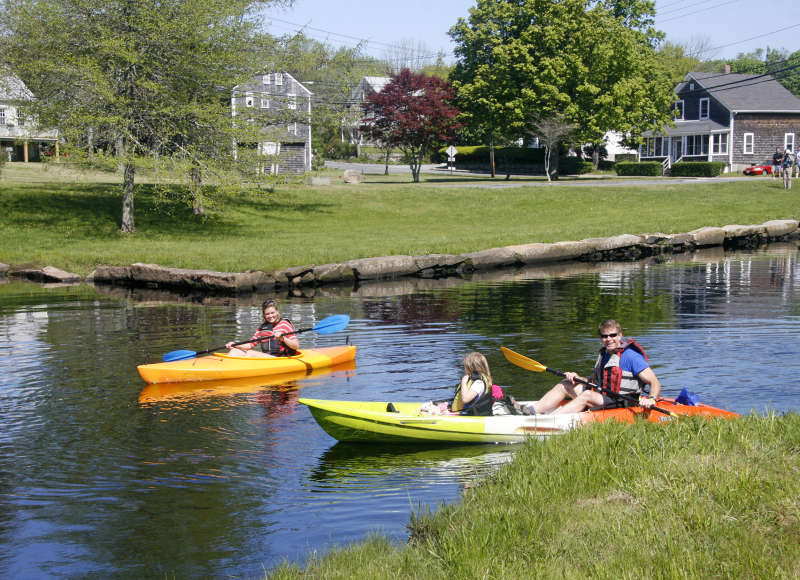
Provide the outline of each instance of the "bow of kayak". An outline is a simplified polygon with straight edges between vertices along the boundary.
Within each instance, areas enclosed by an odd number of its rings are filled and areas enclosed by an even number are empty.
[[[355,359],[356,347],[352,345],[337,346],[306,349],[291,357],[236,357],[221,353],[183,360],[140,365],[137,368],[142,379],[149,384],[206,381],[275,375],[310,371],[338,365]]]

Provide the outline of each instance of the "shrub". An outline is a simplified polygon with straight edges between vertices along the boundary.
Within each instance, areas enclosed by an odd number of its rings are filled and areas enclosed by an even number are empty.
[[[579,175],[593,172],[594,167],[592,162],[584,160],[578,157],[563,157],[559,159],[558,173],[561,175]]]
[[[522,147],[495,147],[495,161],[498,166],[509,164],[513,166],[520,165],[542,164],[544,160],[544,149],[538,149]],[[489,146],[459,146],[455,162],[460,166],[488,166],[489,160]],[[446,147],[441,147],[433,157],[441,162],[447,160]]]
[[[677,176],[686,177],[690,176],[695,177],[712,177],[719,176],[724,170],[727,165],[723,162],[706,162],[679,162],[673,165],[671,171],[671,176]]]
[[[629,162],[616,162],[615,167],[616,173],[621,176],[659,176],[663,175],[663,165],[659,162],[643,162],[639,163]]]
[[[617,163],[622,162],[638,162],[638,155],[634,153],[620,153],[615,156],[615,160]]]
[[[348,143],[343,143],[339,137],[332,137],[322,148],[322,156],[327,159],[349,159],[356,156],[356,145]]]
[[[615,161],[612,161],[605,159],[599,161],[598,168],[598,170],[602,170],[607,171],[614,170],[615,165]]]

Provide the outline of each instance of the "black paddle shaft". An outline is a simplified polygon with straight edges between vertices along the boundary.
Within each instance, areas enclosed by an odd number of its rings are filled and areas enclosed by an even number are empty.
[[[582,379],[576,376],[575,381],[585,385],[595,390],[623,400],[631,401],[638,404],[638,398],[613,391],[609,389]],[[651,409],[671,416],[675,413],[652,405]],[[559,376],[566,377],[564,372],[546,367],[547,371]]]
[[[250,339],[239,342],[232,343],[230,348],[244,344],[251,343],[256,343],[265,341],[274,337],[271,333],[270,335],[254,339]],[[223,348],[227,348],[227,345],[223,345],[223,346],[203,351],[199,351],[194,356],[211,353],[222,349]],[[314,328],[306,328],[292,331],[284,334],[281,336],[286,336],[310,331],[314,330]]]

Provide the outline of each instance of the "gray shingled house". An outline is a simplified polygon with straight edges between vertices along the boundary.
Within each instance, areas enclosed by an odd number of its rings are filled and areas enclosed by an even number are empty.
[[[231,114],[236,121],[243,120],[256,123],[259,128],[259,138],[251,143],[236,143],[237,150],[243,147],[254,148],[258,155],[277,162],[270,162],[268,169],[274,174],[283,173],[299,174],[311,170],[312,151],[311,146],[311,91],[285,71],[257,75],[254,82],[235,86],[231,99]]]
[[[36,119],[27,116],[18,109],[21,102],[34,100],[34,96],[21,79],[14,75],[0,71],[0,153],[6,160],[27,162],[40,160],[43,152],[52,153],[57,160],[59,152],[58,144],[58,131],[54,129],[43,129],[39,127]]]
[[[667,170],[677,161],[724,161],[729,171],[737,172],[748,166],[770,159],[777,147],[795,150],[797,136],[800,132],[800,100],[769,75],[732,74],[690,72],[674,89],[678,99],[674,105],[675,125],[660,133],[644,132],[645,143],[639,149],[640,160],[657,160],[662,162]]]

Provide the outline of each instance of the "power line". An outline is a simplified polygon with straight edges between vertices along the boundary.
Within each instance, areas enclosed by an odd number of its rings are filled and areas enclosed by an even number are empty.
[[[792,25],[759,35],[724,45],[722,45],[708,49],[708,50],[702,52],[709,52],[736,45],[767,36],[788,30],[793,28],[800,27],[800,22]]]
[[[674,16],[663,20],[656,20],[659,24],[680,19],[723,6],[736,3],[741,0],[730,0],[725,2],[724,2],[698,10],[693,12],[689,12],[678,16]]]

